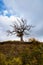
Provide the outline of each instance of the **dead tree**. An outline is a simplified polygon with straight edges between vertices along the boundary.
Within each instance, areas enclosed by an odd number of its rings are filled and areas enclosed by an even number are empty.
[[[23,41],[23,36],[25,35],[29,35],[29,32],[33,26],[32,25],[28,25],[26,20],[22,18],[22,19],[19,20],[18,18],[16,22],[15,21],[13,25],[9,25],[13,28],[12,32],[11,30],[7,30],[8,33],[12,35],[15,35],[16,33],[16,36],[20,37],[21,41]],[[18,20],[19,24],[17,22]]]

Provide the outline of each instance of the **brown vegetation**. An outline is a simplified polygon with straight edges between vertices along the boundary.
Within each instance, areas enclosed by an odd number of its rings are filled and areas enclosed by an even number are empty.
[[[26,42],[14,41],[7,41],[5,42],[0,42],[0,65],[43,65],[43,44],[41,42],[37,41]]]

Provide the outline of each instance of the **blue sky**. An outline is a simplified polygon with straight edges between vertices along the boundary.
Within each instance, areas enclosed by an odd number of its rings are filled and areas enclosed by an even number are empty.
[[[23,18],[27,19],[27,21],[30,25],[34,25],[35,27],[32,31],[30,36],[28,37],[33,37],[39,39],[37,40],[42,40],[43,42],[43,0],[0,0],[0,41],[6,40],[10,39],[8,40],[13,39],[18,39],[18,37],[14,36],[9,37],[11,36],[7,37],[6,34],[6,32],[4,32],[8,29],[10,29],[9,25],[12,24],[13,20],[14,22],[18,16],[18,18],[24,17]]]

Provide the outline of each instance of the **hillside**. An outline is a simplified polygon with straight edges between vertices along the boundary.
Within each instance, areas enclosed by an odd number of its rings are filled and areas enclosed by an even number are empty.
[[[27,42],[13,41],[8,41],[4,42],[0,42],[0,65],[43,65],[43,43],[38,41]]]

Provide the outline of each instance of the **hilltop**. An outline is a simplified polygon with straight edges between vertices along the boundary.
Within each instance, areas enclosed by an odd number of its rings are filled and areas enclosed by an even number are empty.
[[[0,65],[43,65],[43,46],[42,42],[36,41],[27,42],[15,41],[3,41],[5,42],[0,42]]]

